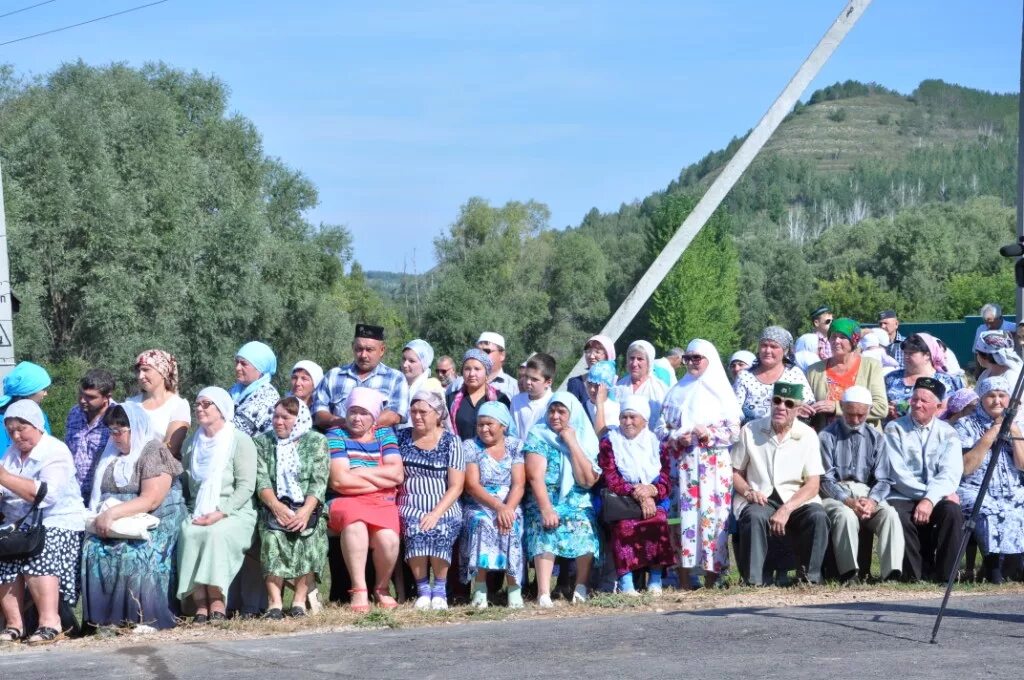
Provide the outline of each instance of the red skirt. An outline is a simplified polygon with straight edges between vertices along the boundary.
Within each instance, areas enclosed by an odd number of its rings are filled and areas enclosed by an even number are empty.
[[[394,489],[353,496],[343,496],[333,499],[329,504],[328,530],[333,533],[339,533],[353,522],[364,522],[370,531],[388,529],[400,533],[400,523],[396,500],[396,493]]]

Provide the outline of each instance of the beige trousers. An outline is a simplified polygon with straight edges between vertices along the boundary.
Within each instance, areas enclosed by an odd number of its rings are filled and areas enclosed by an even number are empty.
[[[859,533],[862,523],[875,534],[881,570],[880,575],[884,579],[894,571],[902,569],[905,545],[901,523],[896,510],[885,502],[880,503],[875,513],[868,520],[860,520],[853,510],[841,502],[833,499],[825,498],[823,504],[830,523],[831,539],[839,573],[843,575],[858,570]],[[856,498],[866,497],[870,490],[866,485],[853,481],[840,483]]]

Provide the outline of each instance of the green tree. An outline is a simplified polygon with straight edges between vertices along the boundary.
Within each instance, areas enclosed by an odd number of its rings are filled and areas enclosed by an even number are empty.
[[[836,316],[850,317],[862,323],[875,321],[879,311],[897,307],[898,296],[891,291],[887,290],[874,278],[861,275],[853,271],[848,271],[831,280],[818,280],[816,285],[817,291],[817,299],[831,308]]]

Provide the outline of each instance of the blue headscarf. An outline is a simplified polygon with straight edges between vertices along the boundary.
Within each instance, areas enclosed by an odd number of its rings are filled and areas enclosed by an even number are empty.
[[[595,384],[604,385],[608,388],[608,398],[613,401],[617,401],[615,393],[615,387],[617,379],[615,362],[610,360],[606,360],[595,363],[588,371],[586,375],[586,382]]]
[[[484,402],[480,407],[477,414],[477,419],[484,417],[488,417],[498,421],[507,429],[511,426],[512,418],[509,408],[499,401],[495,400]]]
[[[37,364],[27,361],[21,361],[15,367],[3,380],[3,396],[0,396],[0,408],[6,407],[12,400],[30,396],[50,386],[52,381],[46,370]]]
[[[493,368],[493,364],[488,354],[477,348],[471,348],[464,353],[462,363],[464,365],[466,361],[471,359],[480,362],[484,367],[487,374],[489,375]]]
[[[569,425],[575,431],[577,440],[584,454],[590,462],[595,473],[600,473],[601,470],[597,463],[599,444],[595,431],[582,405],[571,393],[564,391],[553,393],[548,405],[548,410],[555,404],[561,404],[570,410]],[[525,450],[531,451],[529,440],[538,439],[561,452],[565,458],[571,457],[571,452],[562,438],[548,426],[546,417],[530,429]],[[564,459],[561,464],[559,502],[563,500],[571,490],[575,482],[570,461]]]
[[[244,359],[260,372],[260,377],[247,385],[236,383],[229,391],[234,403],[239,404],[263,385],[269,383],[271,378],[276,371],[277,365],[276,356],[271,348],[262,342],[252,341],[242,346],[234,356]]]

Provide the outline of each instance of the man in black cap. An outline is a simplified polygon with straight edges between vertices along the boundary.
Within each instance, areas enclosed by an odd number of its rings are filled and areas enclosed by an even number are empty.
[[[901,368],[903,365],[903,352],[902,343],[906,339],[898,330],[900,325],[895,310],[884,310],[879,313],[878,319],[879,325],[889,335],[889,344],[886,348],[886,351],[897,363]]]
[[[354,362],[333,368],[325,375],[315,394],[314,404],[316,424],[321,430],[345,426],[345,405],[351,391],[358,386],[373,389],[382,393],[384,409],[376,422],[376,427],[389,427],[407,421],[408,389],[407,382],[401,372],[382,363],[386,347],[383,327],[367,324],[357,324],[353,344]]]
[[[887,501],[899,514],[905,541],[903,579],[910,581],[925,579],[944,582],[952,570],[958,566],[954,562],[962,538],[963,517],[956,493],[963,471],[963,457],[959,436],[949,424],[936,417],[945,399],[945,386],[935,378],[922,377],[917,379],[910,400],[910,413],[890,422],[885,429],[885,454],[888,459],[892,484]]]
[[[818,355],[821,360],[826,360],[832,356],[832,350],[828,339],[830,327],[832,323],[834,316],[832,312],[828,306],[823,306],[814,310],[811,314],[811,318],[815,333],[818,337]]]

